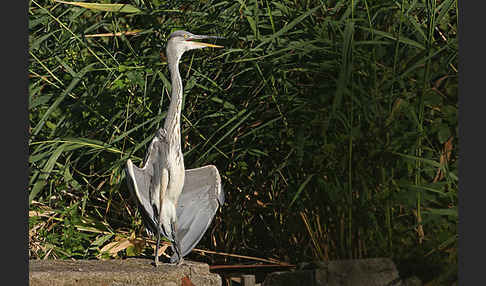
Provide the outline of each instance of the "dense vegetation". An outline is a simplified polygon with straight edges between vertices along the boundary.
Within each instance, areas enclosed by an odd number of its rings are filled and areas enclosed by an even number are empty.
[[[208,49],[184,54],[180,68],[185,86],[182,131],[186,169],[214,163],[220,169],[227,202],[198,246],[202,249],[295,263],[302,261],[370,257],[392,257],[403,275],[418,275],[421,279],[443,285],[457,280],[457,199],[458,195],[457,84],[457,1],[449,0],[340,0],[276,1],[254,0],[223,1],[217,0],[182,1],[134,0],[120,12],[99,11],[47,0],[31,0],[29,6],[29,108],[30,112],[29,245],[30,258],[97,258],[152,253],[140,216],[126,186],[124,164],[128,158],[141,165],[147,147],[157,127],[163,124],[169,100],[169,82],[165,54],[166,38],[173,30],[182,29],[198,34],[222,35],[225,49]],[[220,264],[249,261],[228,256],[195,252],[189,258]]]

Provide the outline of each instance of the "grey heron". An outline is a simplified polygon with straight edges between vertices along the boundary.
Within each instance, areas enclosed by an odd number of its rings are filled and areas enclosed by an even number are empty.
[[[182,80],[179,71],[179,62],[184,52],[194,49],[199,49],[208,47],[223,48],[221,46],[195,41],[199,40],[220,37],[201,35],[196,35],[186,31],[178,30],[169,35],[166,51],[168,64],[171,77],[171,98],[164,126],[157,131],[149,146],[142,168],[135,166],[129,158],[126,164],[126,170],[129,188],[137,199],[143,221],[149,234],[155,234],[157,238],[154,263],[158,265],[158,254],[161,234],[171,241],[173,253],[169,262],[180,264],[184,256],[188,254],[200,240],[209,226],[219,206],[223,205],[224,199],[219,172],[214,165],[185,170],[183,156],[181,148],[181,137],[180,122],[183,93]]]

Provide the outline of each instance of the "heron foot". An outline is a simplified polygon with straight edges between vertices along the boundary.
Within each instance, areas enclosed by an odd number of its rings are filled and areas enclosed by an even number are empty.
[[[176,263],[177,266],[181,265],[184,261],[184,259],[182,258],[177,262]]]
[[[158,259],[158,257],[154,258],[156,259],[151,263],[154,267],[158,267],[156,266],[160,265],[160,263]]]
[[[172,260],[169,264],[171,265],[178,266],[184,263],[184,259],[182,258],[181,258],[177,261],[173,261],[172,263]]]

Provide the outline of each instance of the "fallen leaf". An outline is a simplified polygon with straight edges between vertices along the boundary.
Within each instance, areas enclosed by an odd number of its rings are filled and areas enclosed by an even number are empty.
[[[186,276],[181,279],[182,284],[180,285],[185,286],[195,286],[190,279]]]

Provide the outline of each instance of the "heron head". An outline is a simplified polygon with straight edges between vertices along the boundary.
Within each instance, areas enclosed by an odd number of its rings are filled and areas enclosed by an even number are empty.
[[[167,49],[167,53],[169,57],[174,56],[178,58],[186,51],[194,49],[198,49],[210,47],[219,48],[223,48],[223,46],[216,45],[202,42],[198,42],[198,40],[209,39],[217,39],[222,38],[217,36],[197,35],[193,34],[189,32],[181,30],[174,31],[176,32],[171,33],[168,39]]]

